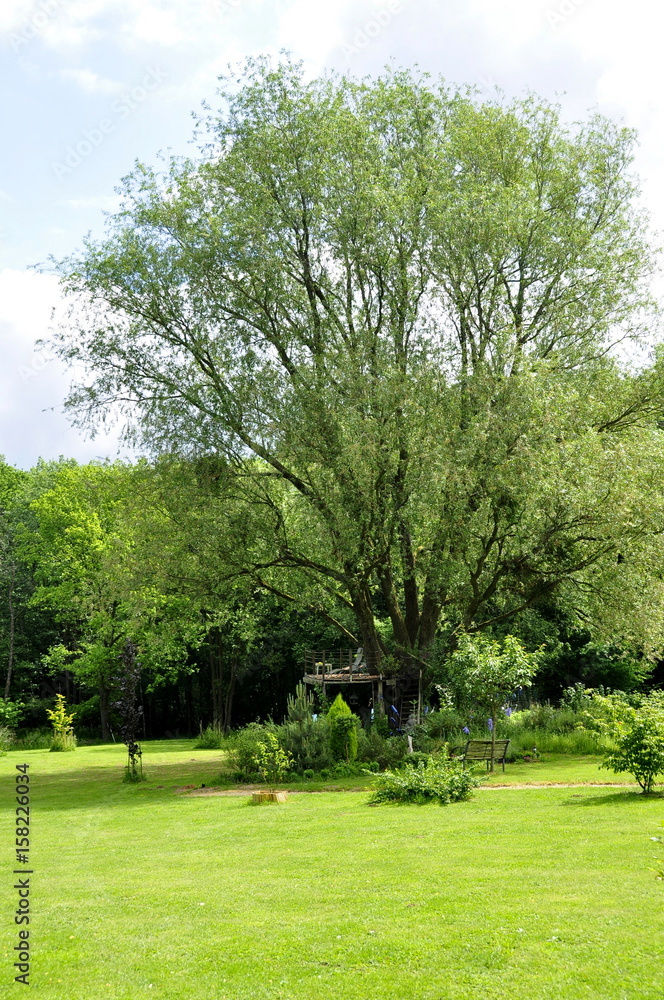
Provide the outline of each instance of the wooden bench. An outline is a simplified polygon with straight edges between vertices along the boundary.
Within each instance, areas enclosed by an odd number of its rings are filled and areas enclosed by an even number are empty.
[[[454,748],[450,751],[450,755],[460,757],[463,761],[464,765],[469,762],[486,761],[488,771],[492,760],[492,740],[470,740],[463,746]],[[510,741],[509,739],[496,739],[493,759],[493,763],[502,763],[502,770],[505,771],[505,759]]]

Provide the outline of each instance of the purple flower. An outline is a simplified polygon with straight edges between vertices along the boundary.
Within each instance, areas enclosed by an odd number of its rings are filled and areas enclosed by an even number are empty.
[[[487,725],[490,732],[492,732],[494,727],[494,725],[493,721],[490,717],[487,721]]]
[[[466,726],[464,726],[462,730],[465,734],[469,735],[470,731],[468,727]]]
[[[505,716],[510,717],[512,713],[512,708],[508,706],[504,710]]]

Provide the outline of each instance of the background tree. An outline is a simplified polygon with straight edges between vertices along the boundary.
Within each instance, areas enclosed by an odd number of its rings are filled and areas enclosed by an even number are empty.
[[[530,686],[540,658],[537,653],[527,653],[516,638],[510,635],[506,636],[502,643],[480,634],[472,636],[466,634],[459,638],[458,647],[448,661],[448,674],[457,690],[487,710],[491,721],[492,754],[490,764],[490,771],[494,769],[496,730],[500,712],[507,698],[521,688]]]
[[[305,82],[300,66],[257,60],[238,79],[222,80],[223,111],[200,119],[203,147],[197,160],[171,160],[161,175],[141,164],[123,183],[123,207],[110,221],[108,238],[58,266],[74,306],[57,340],[62,358],[86,367],[89,377],[71,391],[67,404],[79,423],[90,426],[119,411],[128,435],[153,453],[209,458],[222,463],[237,512],[258,530],[237,551],[258,586],[320,605],[350,641],[360,640],[370,661],[378,664],[389,647],[376,619],[389,616],[392,645],[407,669],[419,671],[442,624],[447,635],[491,629],[544,600],[561,599],[598,632],[653,646],[661,641],[663,599],[659,537],[664,525],[661,480],[662,363],[634,372],[619,363],[611,345],[654,332],[655,314],[647,286],[654,266],[630,168],[634,135],[597,116],[573,130],[562,125],[557,108],[535,99],[480,102],[473,95],[410,73],[393,71],[371,82],[334,77]]]

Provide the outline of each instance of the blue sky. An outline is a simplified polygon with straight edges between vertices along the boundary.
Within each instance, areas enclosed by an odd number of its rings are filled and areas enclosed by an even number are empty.
[[[153,163],[159,150],[191,154],[192,114],[205,99],[213,103],[218,75],[248,55],[288,50],[304,61],[310,75],[331,67],[361,75],[378,72],[386,62],[419,66],[453,82],[474,84],[489,93],[497,85],[510,95],[530,89],[560,102],[572,121],[595,108],[638,129],[641,140],[636,167],[643,180],[643,199],[658,230],[664,229],[663,157],[664,89],[661,85],[660,5],[650,0],[481,0],[325,0],[35,0],[2,0],[0,7],[0,79],[2,116],[0,175],[0,454],[22,468],[62,454],[82,460],[118,454],[117,435],[112,432],[89,440],[70,427],[61,410],[69,376],[47,353],[35,351],[34,340],[48,335],[52,311],[63,308],[55,279],[32,268],[52,256],[63,257],[78,247],[85,232],[102,233],[104,213],[116,205],[115,187],[137,158]]]

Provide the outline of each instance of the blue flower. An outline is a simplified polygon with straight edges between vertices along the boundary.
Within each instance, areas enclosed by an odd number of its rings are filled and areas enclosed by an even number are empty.
[[[490,717],[487,721],[487,725],[490,732],[492,732],[494,727],[494,725],[493,721]]]
[[[470,731],[468,727],[466,726],[464,726],[462,730],[465,734],[469,735]]]

